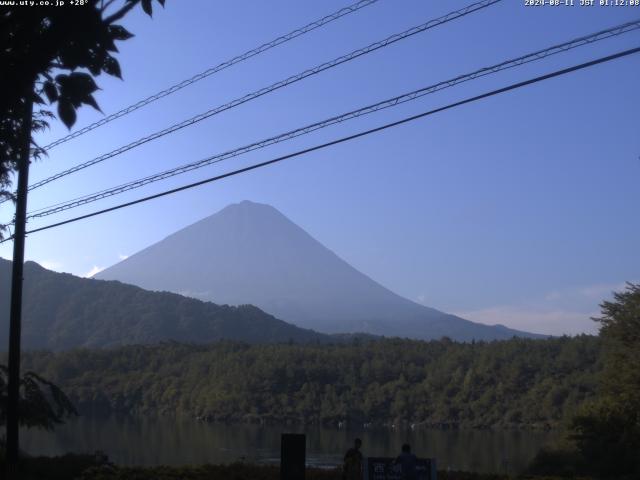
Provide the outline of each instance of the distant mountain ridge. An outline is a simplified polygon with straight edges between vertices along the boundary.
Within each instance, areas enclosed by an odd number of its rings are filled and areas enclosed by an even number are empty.
[[[273,207],[248,201],[226,207],[217,213],[187,227],[148,247],[96,275],[99,279],[118,280],[150,290],[169,291],[222,304],[238,305],[251,304],[288,322],[325,333],[365,332],[369,334],[424,339],[436,339],[446,336],[460,341],[506,339],[515,336],[538,338],[545,336],[510,329],[500,325],[491,326],[472,322],[413,302],[390,291],[348,264]]]
[[[156,343],[168,340],[193,343],[208,343],[223,339],[257,343],[294,342],[299,343],[334,342],[329,336],[299,328],[277,319],[251,305],[236,306],[218,305],[166,292],[149,292],[138,287],[117,282],[82,278],[47,270],[33,262],[26,262],[24,272],[24,289],[22,343],[24,349],[63,350],[82,347],[89,348]],[[9,295],[10,289],[11,262],[0,258],[0,351],[5,351],[8,344]]]

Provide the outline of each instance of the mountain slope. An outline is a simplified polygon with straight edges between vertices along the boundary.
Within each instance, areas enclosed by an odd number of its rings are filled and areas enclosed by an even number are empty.
[[[185,342],[206,343],[221,339],[229,339],[254,343],[279,342],[326,342],[331,340],[327,336],[290,325],[250,305],[236,307],[209,303],[167,292],[150,292],[137,287],[116,282],[81,278],[47,270],[33,262],[26,262],[25,269],[22,340],[23,348],[58,350],[81,347],[109,347],[118,345],[154,343],[170,340]],[[11,262],[0,258],[0,287],[2,306],[0,313],[0,350],[6,350],[8,343],[8,313],[11,267]]]
[[[299,326],[329,333],[362,332],[381,335],[428,339],[446,336],[459,340],[481,339],[486,340],[533,335],[504,327],[478,324],[417,304],[395,294],[352,267],[271,206],[245,201],[227,207],[215,214],[177,232],[98,274],[96,278],[118,280],[152,290],[166,290],[205,300],[234,305],[250,303],[280,318]]]

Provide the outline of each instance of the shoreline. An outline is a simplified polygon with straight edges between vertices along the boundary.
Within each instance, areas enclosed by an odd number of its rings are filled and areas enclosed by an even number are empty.
[[[286,419],[268,419],[251,417],[237,420],[228,420],[170,412],[140,413],[111,412],[105,413],[94,413],[80,410],[79,417],[104,420],[115,419],[121,420],[126,419],[136,420],[147,419],[173,419],[188,420],[207,425],[234,426],[294,427],[310,427],[349,431],[387,430],[392,431],[414,431],[427,430],[450,431],[461,431],[468,432],[472,431],[513,432],[517,431],[528,432],[560,432],[564,426],[559,422],[553,424],[547,423],[539,423],[525,424],[517,423],[486,425],[470,425],[466,423],[412,421],[358,422],[345,420],[332,422],[323,422],[292,418]]]

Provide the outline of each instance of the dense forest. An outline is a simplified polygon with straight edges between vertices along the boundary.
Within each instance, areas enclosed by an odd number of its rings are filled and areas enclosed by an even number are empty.
[[[321,345],[297,344],[253,345],[224,341],[208,345],[171,343],[100,350],[77,350],[57,353],[35,352],[25,355],[23,367],[38,372],[63,388],[81,412],[188,415],[212,421],[293,422],[336,424],[341,422],[386,424],[404,422],[423,425],[482,428],[491,427],[547,428],[558,425],[573,415],[578,407],[594,394],[597,374],[601,367],[599,359],[600,341],[596,336],[539,340],[514,339],[500,342],[457,343],[446,339],[431,342],[392,339],[365,341],[356,340],[347,344]]]

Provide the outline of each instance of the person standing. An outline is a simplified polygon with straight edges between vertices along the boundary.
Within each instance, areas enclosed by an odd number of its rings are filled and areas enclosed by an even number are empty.
[[[412,452],[411,454],[411,448],[409,444],[404,444],[402,447],[402,451],[400,455],[396,458],[395,463],[401,466],[402,478],[404,480],[417,480],[417,472],[416,468],[417,458]]]
[[[343,474],[342,476],[343,480],[363,480],[363,457],[360,449],[363,443],[359,437],[354,440],[354,446],[347,451],[344,457],[343,470]]]

